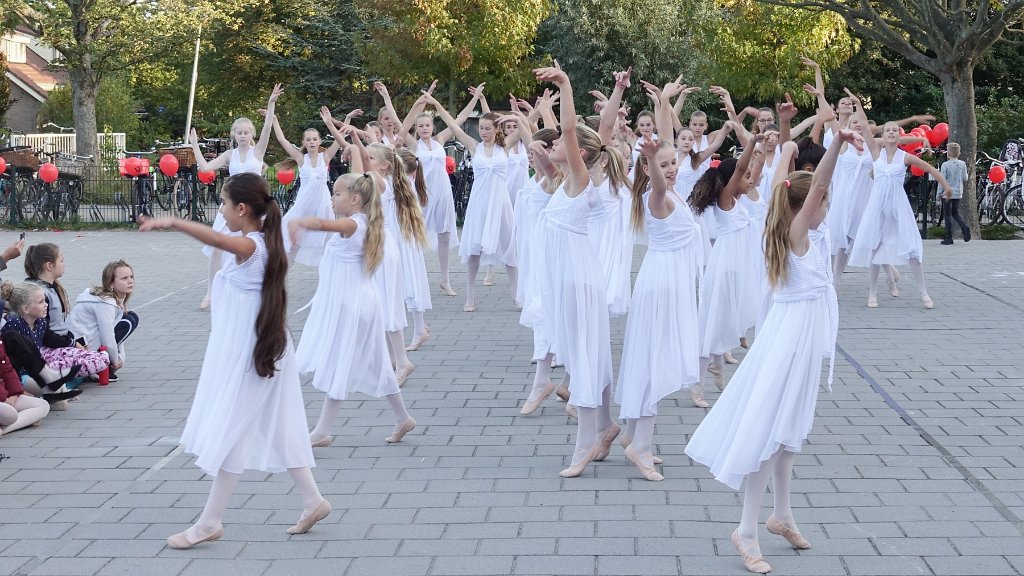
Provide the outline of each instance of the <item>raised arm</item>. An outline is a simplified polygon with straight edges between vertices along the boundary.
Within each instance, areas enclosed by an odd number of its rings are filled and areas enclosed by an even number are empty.
[[[641,81],[642,86],[653,103],[655,123],[655,129],[660,139],[666,139],[666,142],[672,143],[672,137],[671,104],[668,102],[668,110],[664,110],[666,101],[662,89],[646,81]]]
[[[351,134],[353,142],[353,150],[351,154],[351,161],[350,165],[352,173],[364,173],[369,166],[369,158],[365,147],[362,140],[363,137],[368,137],[367,134],[351,126],[345,126],[346,134]]]
[[[447,130],[450,130],[457,140],[464,145],[471,155],[475,153],[478,142],[463,131],[460,125],[432,95],[424,92],[424,97],[427,103],[434,106],[438,114],[447,125]]]
[[[264,122],[259,139],[255,145],[255,156],[262,161],[268,147],[271,128],[270,124],[275,114],[276,101],[283,92],[280,82],[274,86],[268,101]]]
[[[288,224],[288,232],[294,244],[297,243],[302,231],[307,230],[323,231],[340,233],[344,237],[350,237],[357,229],[357,224],[350,218],[325,219],[314,217],[303,217],[290,220]]]
[[[335,155],[341,149],[346,145],[344,139],[334,135],[334,131],[330,130],[333,126],[333,119],[329,110],[326,106],[323,106],[320,111],[321,118],[328,130],[334,137],[334,142],[328,147],[324,153],[325,160],[330,161]]]
[[[734,130],[738,125],[735,121],[727,121],[722,128],[714,133],[713,138],[709,141],[708,146],[697,154],[696,163],[699,165],[716,153],[724,143],[730,132]]]
[[[748,146],[745,146],[742,154],[738,160],[733,174],[729,181],[723,188],[719,198],[720,204],[723,197],[735,197],[737,192],[745,192],[745,190],[739,190],[743,183],[752,158],[757,143],[761,142],[764,138],[763,134],[753,135]]]
[[[674,204],[671,199],[667,197],[669,186],[660,163],[657,157],[661,147],[660,143],[645,137],[640,142],[640,153],[645,157],[651,189],[648,199],[648,207],[654,217],[661,219],[668,217],[674,209]],[[671,110],[671,104],[667,107]]]
[[[475,108],[478,100],[475,96],[470,101],[460,112],[458,116],[454,119],[457,126],[461,127],[466,120]],[[446,128],[439,132],[435,139],[442,143],[446,142],[453,137],[453,131],[447,125]]]
[[[215,171],[227,166],[230,161],[231,150],[227,150],[209,162],[205,159],[199,146],[198,137],[195,129],[192,128],[189,135],[189,142],[192,148],[198,169],[201,171]]]
[[[785,101],[776,105],[776,111],[778,119],[779,135],[779,142],[785,142],[793,140],[791,127],[791,123],[798,111],[793,103],[789,94],[785,93]]]
[[[672,108],[672,115],[673,129],[677,132],[681,130],[684,127],[681,121],[680,115],[684,106],[687,96],[700,90],[701,88],[697,86],[692,86],[682,85],[682,89]]]
[[[607,145],[612,143],[613,133],[618,117],[619,110],[624,92],[631,85],[630,80],[633,67],[629,67],[626,71],[614,73],[615,82],[615,86],[602,111],[598,133],[603,144]]]
[[[279,119],[275,116],[267,116],[266,123],[272,124],[275,135],[279,143],[282,147],[287,155],[294,160],[301,166],[303,162],[303,156],[300,150],[288,141],[283,132],[280,126]]]
[[[787,179],[790,172],[789,168],[795,160],[798,155],[798,145],[792,141],[788,141],[781,144],[779,156],[770,186],[771,190],[775,190],[777,186],[783,183]]]
[[[577,135],[577,126],[572,87],[568,77],[557,65],[557,60],[554,67],[541,68],[534,70],[538,81],[554,83],[560,89],[560,110],[561,146],[565,154],[568,165],[568,171],[565,192],[570,197],[574,197],[583,192],[590,183],[590,176],[580,150]]]
[[[814,172],[810,188],[802,206],[791,222],[789,233],[791,246],[795,252],[801,252],[805,253],[809,246],[808,231],[818,225],[817,218],[822,203],[831,183],[838,156],[843,143],[849,142],[851,146],[862,149],[862,141],[858,135],[848,130],[840,130],[835,137],[838,145],[830,146]]]
[[[484,91],[485,82],[475,87],[469,87],[468,90],[471,95],[478,100],[479,100],[482,112],[486,114],[491,112]]]

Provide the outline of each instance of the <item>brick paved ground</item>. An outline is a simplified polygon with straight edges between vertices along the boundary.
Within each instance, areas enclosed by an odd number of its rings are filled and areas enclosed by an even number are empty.
[[[66,251],[68,292],[74,296],[95,280],[104,262],[122,255],[135,265],[138,287],[133,302],[143,318],[120,381],[106,389],[90,388],[67,412],[53,412],[40,427],[0,437],[0,574],[67,575],[117,574],[172,575],[387,574],[742,574],[744,568],[727,539],[738,519],[740,499],[681,454],[686,441],[703,414],[683,393],[663,403],[656,436],[666,481],[650,484],[614,449],[607,462],[590,466],[581,479],[559,479],[575,431],[553,399],[534,417],[517,415],[532,376],[530,335],[509,305],[502,275],[496,288],[482,289],[479,313],[461,313],[462,299],[434,295],[431,342],[410,357],[419,365],[403,393],[420,426],[399,445],[383,444],[391,426],[386,402],[353,397],[337,420],[335,445],[318,451],[317,480],[336,511],[306,536],[286,535],[301,506],[287,475],[246,474],[228,511],[224,540],[188,551],[167,550],[163,539],[195,521],[210,484],[177,447],[208,336],[208,315],[196,309],[205,287],[206,262],[194,241],[172,233],[30,233],[30,242],[58,241]],[[798,521],[815,548],[798,553],[762,530],[762,550],[777,574],[1017,574],[1024,572],[1024,354],[1024,251],[1020,243],[975,242],[946,248],[928,241],[926,271],[936,310],[920,307],[908,269],[904,271],[903,297],[881,296],[879,310],[865,309],[866,273],[845,274],[835,391],[820,396],[814,430],[795,467],[794,500]],[[290,280],[292,311],[310,299],[316,271],[299,267]],[[323,396],[305,387],[309,418],[316,419]],[[3,277],[19,280],[20,260]],[[297,338],[304,314],[290,316]],[[616,354],[624,323],[614,322]],[[0,245],[9,243],[15,235],[0,232]]]

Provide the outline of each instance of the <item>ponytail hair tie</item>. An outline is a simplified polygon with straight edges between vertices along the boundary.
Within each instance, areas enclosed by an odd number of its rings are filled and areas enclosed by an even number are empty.
[[[601,145],[599,149],[600,152],[607,152],[607,148],[606,145]]]
[[[786,179],[784,182],[786,188],[788,189],[791,187],[791,183],[790,180]]]
[[[372,177],[369,172],[364,172],[362,177],[367,178],[372,178]]]

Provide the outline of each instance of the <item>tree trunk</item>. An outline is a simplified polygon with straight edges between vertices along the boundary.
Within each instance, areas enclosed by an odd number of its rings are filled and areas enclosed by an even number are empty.
[[[950,132],[948,141],[958,143],[961,147],[961,159],[966,163],[968,170],[968,180],[964,186],[963,197],[960,206],[973,235],[980,238],[980,227],[975,188],[975,163],[977,151],[978,132],[975,109],[975,96],[973,80],[973,62],[966,62],[944,74],[939,76],[947,112]]]
[[[96,100],[98,89],[98,80],[87,65],[81,67],[69,69],[69,75],[72,92],[72,100],[74,124],[76,136],[76,154],[84,156],[92,156],[95,162],[99,161],[97,146]]]

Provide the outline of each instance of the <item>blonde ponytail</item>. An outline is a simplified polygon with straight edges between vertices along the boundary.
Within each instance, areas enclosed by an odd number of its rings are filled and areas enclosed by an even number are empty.
[[[774,289],[780,286],[788,279],[788,254],[791,250],[790,229],[794,214],[800,210],[809,192],[813,176],[811,172],[800,171],[790,173],[785,182],[779,184],[774,190],[766,221],[764,236],[764,255],[769,283]]]

